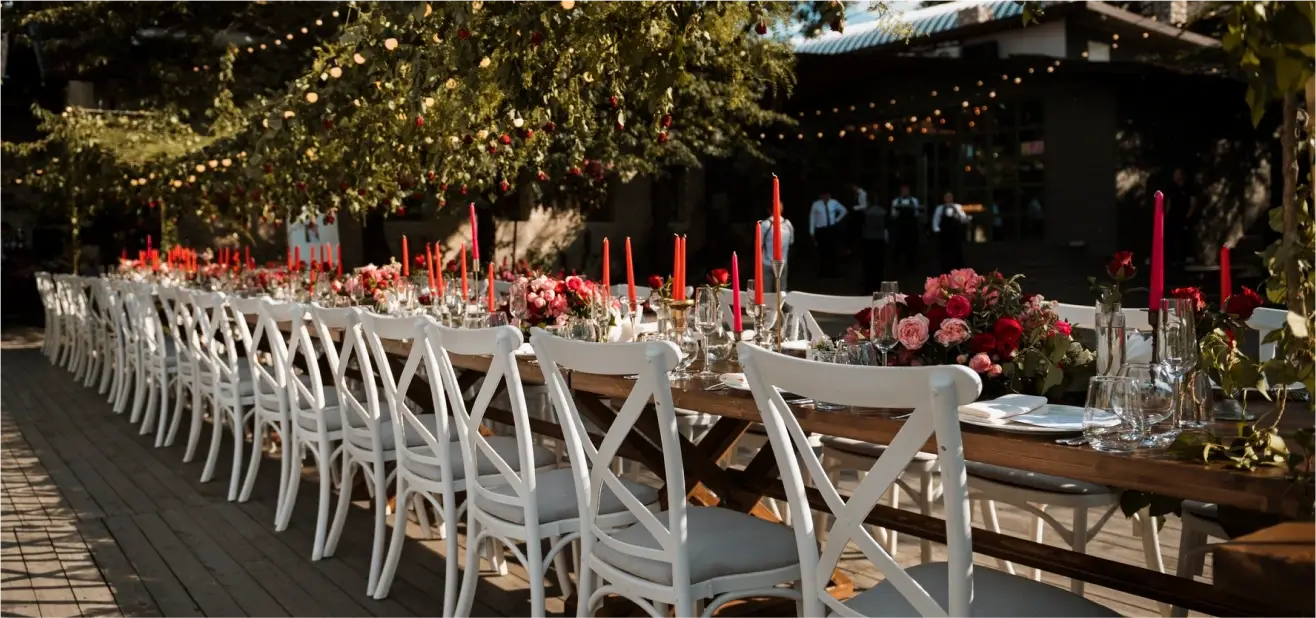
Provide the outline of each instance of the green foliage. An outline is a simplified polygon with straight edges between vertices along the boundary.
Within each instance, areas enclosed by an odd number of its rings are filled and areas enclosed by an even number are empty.
[[[1313,63],[1316,59],[1316,2],[1301,0],[1297,1],[1253,1],[1217,3],[1216,10],[1209,15],[1223,17],[1226,29],[1221,41],[1223,49],[1235,62],[1249,86],[1246,97],[1252,112],[1253,124],[1258,124],[1273,101],[1289,93],[1300,92],[1313,74]]]

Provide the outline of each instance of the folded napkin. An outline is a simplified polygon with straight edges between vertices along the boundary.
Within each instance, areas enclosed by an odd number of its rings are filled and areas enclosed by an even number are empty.
[[[995,421],[1005,421],[1013,417],[1028,413],[1043,407],[1047,402],[1046,397],[1017,394],[1009,394],[993,400],[975,402],[959,406],[959,414],[963,417],[979,420]]]

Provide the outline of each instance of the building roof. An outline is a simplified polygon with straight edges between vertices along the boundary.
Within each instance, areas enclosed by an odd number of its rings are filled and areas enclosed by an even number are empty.
[[[906,42],[927,43],[949,40],[962,36],[1021,26],[1022,4],[1013,0],[957,0],[851,26],[843,33],[831,32],[811,39],[793,38],[796,54],[819,55],[836,55],[902,44]],[[1220,41],[1150,19],[1097,0],[1067,2],[1047,1],[1041,20],[1056,19],[1072,13],[1086,13],[1098,19],[1127,27],[1133,27],[1192,46],[1216,47]]]

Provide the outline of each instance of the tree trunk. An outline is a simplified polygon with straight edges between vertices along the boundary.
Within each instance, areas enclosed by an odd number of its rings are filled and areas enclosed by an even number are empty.
[[[1286,303],[1289,309],[1306,315],[1307,308],[1300,307],[1301,297],[1301,279],[1298,228],[1298,205],[1297,184],[1299,171],[1297,158],[1298,122],[1298,101],[1296,93],[1284,96],[1281,135],[1281,145],[1283,160],[1283,190],[1282,201],[1284,264]]]

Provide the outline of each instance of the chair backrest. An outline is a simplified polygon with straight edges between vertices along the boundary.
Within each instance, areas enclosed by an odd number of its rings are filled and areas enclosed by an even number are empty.
[[[246,359],[253,382],[253,396],[263,397],[262,393],[274,393],[276,398],[286,385],[286,380],[277,379],[274,373],[283,373],[277,364],[268,366],[260,362],[260,356],[258,352],[271,336],[283,337],[276,324],[272,325],[275,332],[271,333],[266,321],[261,319],[262,299],[257,297],[246,297],[232,295],[227,298],[229,311],[233,318],[233,328],[246,351]],[[257,386],[264,383],[271,388],[263,390]]]
[[[362,330],[362,317],[365,312],[357,308],[326,308],[312,303],[309,310],[333,377],[333,383],[336,388],[339,412],[342,416],[342,429],[345,436],[354,436],[357,443],[379,444],[379,427],[382,409],[370,357]],[[354,362],[360,372],[364,387],[364,401],[349,388],[347,372]],[[317,409],[324,405],[322,392],[313,401]],[[298,380],[289,380],[294,389],[301,391],[303,387]],[[298,409],[295,403],[293,409]]]
[[[149,284],[135,284],[132,290],[126,306],[131,315],[131,320],[138,335],[137,339],[144,361],[163,367],[168,351],[164,329],[155,302],[155,287]]]
[[[1094,305],[1080,305],[1061,303],[1057,303],[1055,309],[1058,316],[1075,327],[1090,330],[1096,327],[1096,311]],[[1146,332],[1151,330],[1149,314],[1146,309],[1123,308],[1126,328]]]
[[[846,546],[853,542],[918,613],[925,616],[938,615],[967,616],[972,595],[972,552],[965,466],[957,410],[960,403],[973,401],[981,391],[981,381],[970,369],[957,365],[917,367],[840,366],[790,357],[743,343],[738,346],[740,358],[775,454],[788,497],[801,563],[805,615],[858,615],[828,594],[825,587]],[[943,608],[877,543],[863,522],[869,512],[934,433],[942,480],[948,543],[949,581],[948,607]],[[913,413],[847,501],[828,478],[805,433],[778,389],[842,405],[870,406],[879,401],[884,407],[913,408]],[[800,461],[836,520],[819,550]]]
[[[297,337],[298,327],[305,327],[306,310],[296,303],[272,300],[268,295],[258,298],[257,319],[263,331],[263,340],[268,341],[271,364],[267,366],[253,363],[253,379],[258,383],[255,389],[256,397],[263,397],[259,384],[266,384],[276,393],[287,394],[289,378],[294,374],[289,362],[292,342]],[[288,324],[287,330],[282,329],[280,324]]]
[[[445,386],[467,470],[478,470],[479,460],[491,461],[498,472],[484,477],[474,474],[467,474],[467,491],[493,502],[523,509],[525,525],[530,528],[529,536],[534,539],[539,521],[536,496],[537,476],[533,451],[535,442],[529,426],[529,414],[515,354],[524,339],[519,329],[509,326],[481,329],[453,329],[432,322],[425,327],[429,349],[435,353],[436,368]],[[511,414],[518,461],[509,462],[491,446],[488,439],[480,433],[481,425],[500,384],[504,384]],[[449,354],[472,355],[492,355],[491,363],[479,391],[468,412],[458,381],[458,375]],[[512,495],[489,491],[494,486],[511,487]],[[478,501],[468,501],[468,508],[477,508]]]
[[[1265,343],[1264,340],[1271,332],[1284,328],[1286,323],[1288,311],[1285,309],[1257,308],[1247,322],[1247,326],[1258,333],[1260,345],[1258,353],[1258,360],[1262,362],[1268,361],[1274,358],[1276,353],[1276,343]]]
[[[157,291],[161,306],[163,310],[180,364],[186,364],[195,370],[197,361],[190,345],[191,335],[195,328],[195,322],[189,306],[188,292],[183,288],[171,286],[160,286]]]
[[[810,340],[827,336],[826,332],[818,325],[813,313],[852,316],[871,307],[871,296],[840,296],[817,294],[795,291],[785,294],[784,303],[788,308],[787,319],[794,323],[789,323],[788,338],[797,339],[803,334],[798,332],[800,324],[804,327]]]
[[[732,324],[733,292],[730,288],[723,288],[720,294],[720,303],[722,307],[725,325],[729,328]],[[748,290],[741,290],[741,305],[742,313],[746,315],[750,312],[753,301],[753,289]],[[776,293],[764,291],[764,304],[769,307],[775,310],[776,306]],[[750,327],[746,322],[746,328]]]
[[[188,304],[192,312],[195,325],[194,338],[190,347],[201,369],[211,372],[216,386],[236,387],[241,379],[239,365],[238,340],[234,335],[235,328],[231,323],[227,295],[217,292],[192,291],[188,297]]]
[[[398,465],[404,467],[411,462],[439,468],[442,482],[453,482],[450,448],[461,448],[450,439],[452,429],[443,392],[449,387],[442,378],[437,358],[440,353],[425,329],[433,322],[427,316],[393,317],[367,312],[360,312],[360,325],[357,330],[369,351],[368,356],[357,361],[367,389],[377,391],[374,385],[381,384],[384,397],[383,409],[376,408],[372,411],[380,416],[387,414],[391,421]],[[435,410],[435,423],[427,426],[408,403],[407,396],[414,379],[419,376],[428,383],[431,401]],[[389,344],[406,344],[408,351],[406,360],[400,370],[395,372],[388,351]],[[422,438],[423,444],[410,446],[407,439],[409,431]],[[366,398],[370,405],[379,406],[377,394]]]
[[[634,343],[596,343],[563,339],[534,327],[530,341],[540,363],[558,421],[562,427],[573,472],[581,521],[583,566],[594,558],[591,549],[595,541],[623,555],[670,564],[672,569],[671,587],[677,592],[677,608],[690,608],[692,600],[681,597],[689,594],[689,562],[685,534],[686,509],[685,480],[674,406],[667,374],[676,367],[680,354],[675,344],[665,341]],[[668,521],[664,524],[621,481],[610,465],[641,415],[655,414],[659,445],[664,455],[664,477],[667,485]],[[563,370],[611,376],[637,375],[632,390],[596,448],[579,413]],[[657,541],[660,549],[648,549],[616,539],[613,531],[598,524],[600,499],[605,488],[620,498],[626,509]]]
[[[321,413],[327,404],[324,375],[320,362],[323,357],[329,370],[329,379],[336,374],[338,360],[337,345],[331,333],[326,343],[312,317],[312,306],[298,303],[286,303],[275,309],[274,303],[270,303],[265,311],[277,311],[275,318],[286,317],[290,325],[290,343],[286,357],[281,360],[288,396],[290,414],[298,427],[314,427],[322,442],[327,437],[328,427]],[[305,359],[306,380],[291,379],[299,359]],[[331,316],[330,323],[337,323],[337,317]],[[329,333],[330,326],[326,326],[325,332]]]

